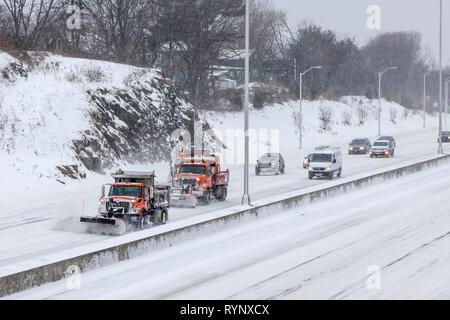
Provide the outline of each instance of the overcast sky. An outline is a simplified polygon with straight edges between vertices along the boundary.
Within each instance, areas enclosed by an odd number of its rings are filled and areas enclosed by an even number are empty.
[[[294,28],[303,21],[308,20],[327,28],[335,30],[341,36],[348,36],[355,37],[360,45],[364,45],[368,40],[379,32],[398,31],[408,31],[412,30],[420,32],[423,37],[423,46],[429,48],[437,63],[439,52],[439,0],[273,0],[274,6],[287,10],[290,26]],[[450,1],[444,0],[444,7],[443,47],[444,59],[442,63],[450,65]],[[367,26],[367,20],[369,16],[366,12],[369,5],[377,5],[381,10],[381,30],[370,30]]]

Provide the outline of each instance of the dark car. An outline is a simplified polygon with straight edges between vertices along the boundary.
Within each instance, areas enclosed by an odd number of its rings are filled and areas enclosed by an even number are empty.
[[[391,142],[393,147],[395,148],[396,146],[396,142],[394,138],[395,137],[389,136],[382,136],[378,138],[377,141],[389,141]]]
[[[270,175],[285,174],[285,162],[281,154],[277,153],[267,153],[262,156],[257,162],[255,169],[255,174],[260,175],[265,174]]]
[[[450,141],[450,131],[443,131],[442,134],[442,143],[449,143]],[[439,137],[438,139],[438,144],[439,142]]]
[[[349,155],[356,154],[366,154],[370,151],[371,147],[371,143],[369,139],[365,138],[357,138],[359,139],[354,139],[349,145],[348,149],[348,153]]]

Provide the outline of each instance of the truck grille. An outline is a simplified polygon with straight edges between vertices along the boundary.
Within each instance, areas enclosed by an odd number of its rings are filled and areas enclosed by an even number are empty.
[[[111,202],[107,202],[106,205],[108,211],[111,209],[115,209],[122,208],[124,209],[124,213],[128,212],[130,208],[130,204],[129,202],[121,201],[115,201]]]
[[[325,168],[313,168],[314,171],[325,171]]]
[[[196,179],[193,179],[185,178],[180,180],[180,186],[182,190],[182,192],[189,193],[191,190],[191,186],[192,184],[192,189],[194,189],[198,188],[198,183]]]

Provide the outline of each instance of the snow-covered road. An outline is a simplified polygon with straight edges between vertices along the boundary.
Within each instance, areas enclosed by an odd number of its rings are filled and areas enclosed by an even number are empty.
[[[282,214],[259,219],[234,228],[201,237],[170,248],[156,250],[141,257],[83,274],[79,291],[68,289],[65,280],[23,292],[10,297],[14,299],[294,299],[359,299],[404,298],[415,299],[450,298],[450,279],[447,275],[450,265],[450,212],[448,204],[448,192],[450,184],[450,165],[445,165],[323,200]],[[368,269],[380,270],[374,283],[379,284],[379,289],[367,287]]]
[[[29,201],[19,195],[20,206],[5,208],[1,214],[2,222],[0,226],[0,242],[4,244],[0,248],[0,267],[17,262],[107,239],[107,236],[86,234],[83,229],[76,221],[82,212],[82,203],[84,198],[86,202],[85,214],[95,214],[101,184],[109,181],[107,177],[99,177],[86,183],[67,189],[62,188],[47,198]],[[398,147],[394,158],[386,159],[369,159],[367,155],[355,156],[344,156],[344,167],[343,176],[348,177],[393,165],[419,160],[435,155],[437,147],[435,129],[409,130],[396,135]],[[301,168],[301,161],[309,150],[299,152],[294,148],[287,148],[291,152],[284,152],[287,165],[287,171],[285,175],[266,177],[256,177],[251,169],[251,195],[254,200],[319,184],[327,183],[327,181],[311,181],[307,179],[307,172]],[[171,208],[170,213],[170,220],[175,221],[201,215],[207,216],[210,212],[240,204],[242,193],[243,170],[242,166],[235,165],[230,167],[231,171],[231,180],[228,199],[222,203],[214,203],[210,206],[193,209],[181,209]],[[347,139],[341,141],[341,146],[346,148]]]

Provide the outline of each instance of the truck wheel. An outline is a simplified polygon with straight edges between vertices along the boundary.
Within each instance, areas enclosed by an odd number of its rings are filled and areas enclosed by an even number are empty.
[[[337,177],[339,177],[340,179],[342,172],[342,168],[340,168],[338,172]]]
[[[156,210],[154,214],[153,221],[153,225],[157,226],[166,224],[168,220],[168,213],[167,209],[163,209],[165,210]]]
[[[211,201],[211,193],[209,189],[206,191],[205,192],[203,198],[202,196],[202,201],[203,205],[209,205]]]
[[[314,176],[313,173],[309,172],[308,174],[309,180],[312,180]]]
[[[169,210],[165,209],[162,211],[161,224],[164,225],[167,223],[168,219],[168,211]]]
[[[259,170],[257,169],[255,169],[255,175],[258,176],[259,176]]]
[[[148,218],[145,213],[146,212],[142,212],[138,218],[137,223],[137,228],[141,230],[145,229],[145,227],[148,223]]]
[[[222,187],[218,187],[215,189],[214,196],[218,201],[225,201],[225,200],[227,196],[227,189],[228,188],[220,186]]]

